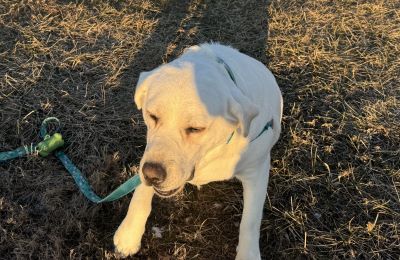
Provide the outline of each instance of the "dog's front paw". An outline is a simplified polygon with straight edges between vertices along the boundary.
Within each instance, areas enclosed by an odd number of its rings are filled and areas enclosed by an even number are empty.
[[[120,256],[125,257],[135,254],[139,251],[141,244],[141,235],[138,239],[136,235],[135,236],[135,231],[134,231],[130,228],[123,222],[119,227],[114,236],[114,240],[115,250]]]

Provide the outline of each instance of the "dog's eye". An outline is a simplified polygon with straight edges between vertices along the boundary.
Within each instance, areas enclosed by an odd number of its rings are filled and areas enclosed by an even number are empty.
[[[199,133],[203,131],[204,131],[205,128],[197,127],[189,127],[185,129],[186,134],[190,134]]]
[[[149,116],[156,124],[158,122],[159,118],[153,114],[149,114]]]

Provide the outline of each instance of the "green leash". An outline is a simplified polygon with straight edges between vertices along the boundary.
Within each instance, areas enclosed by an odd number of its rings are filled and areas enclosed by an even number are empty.
[[[87,180],[76,166],[72,162],[62,150],[56,150],[64,145],[64,141],[61,134],[57,132],[59,129],[60,121],[54,117],[49,117],[42,122],[40,130],[40,135],[43,141],[36,145],[24,146],[8,152],[0,152],[0,163],[19,157],[30,154],[34,154],[37,153],[43,157],[47,156],[54,151],[56,156],[72,176],[76,184],[84,195],[91,201],[95,203],[110,202],[118,199],[126,195],[131,192],[141,183],[139,175],[134,176],[121,185],[110,194],[104,198],[99,197],[93,190]],[[47,134],[47,124],[51,121],[57,121],[58,127],[55,134],[51,135]]]

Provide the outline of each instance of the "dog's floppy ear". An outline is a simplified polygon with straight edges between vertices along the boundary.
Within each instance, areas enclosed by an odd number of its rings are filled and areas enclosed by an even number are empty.
[[[231,96],[228,100],[228,106],[227,110],[228,116],[230,120],[237,123],[240,131],[243,136],[247,138],[252,120],[258,115],[259,111],[257,107],[248,98],[238,91],[234,91]]]
[[[151,72],[141,72],[139,76],[138,82],[136,88],[134,96],[134,100],[136,105],[139,110],[142,108],[145,96],[147,92],[147,88],[146,79],[150,76]]]

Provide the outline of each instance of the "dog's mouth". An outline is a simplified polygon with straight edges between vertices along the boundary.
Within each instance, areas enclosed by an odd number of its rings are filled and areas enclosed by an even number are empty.
[[[155,192],[158,196],[166,198],[171,197],[175,195],[182,189],[184,185],[183,185],[179,187],[178,188],[166,191],[158,189],[159,188],[153,187]],[[192,171],[187,181],[187,182],[191,181],[194,177],[195,172],[195,168],[194,167]]]
[[[167,191],[160,190],[155,187],[154,188],[153,186],[154,190],[158,196],[166,198],[171,197],[175,195],[180,191],[183,186],[182,187],[178,187],[178,188]]]

